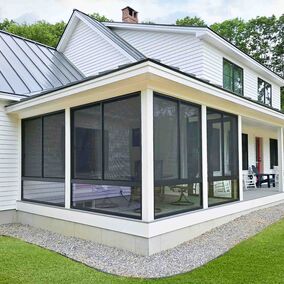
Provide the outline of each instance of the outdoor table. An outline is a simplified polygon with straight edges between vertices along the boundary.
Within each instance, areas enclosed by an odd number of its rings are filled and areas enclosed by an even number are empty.
[[[257,177],[257,186],[260,187],[261,187],[261,185],[260,181],[262,177],[265,177],[266,180],[267,178],[268,188],[270,188],[271,180],[272,182],[273,187],[275,187],[275,174],[273,173],[261,173],[256,175]],[[271,177],[272,175],[272,179]]]

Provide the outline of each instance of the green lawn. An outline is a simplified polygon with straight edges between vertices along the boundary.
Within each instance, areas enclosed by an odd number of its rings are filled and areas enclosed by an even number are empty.
[[[103,273],[90,268],[50,251],[26,243],[22,241],[7,237],[0,237],[0,283],[90,283],[168,283],[172,284],[177,283],[235,283],[239,284],[244,283],[284,283],[284,219],[268,228],[256,236],[238,245],[223,256],[192,272],[172,277],[155,280],[147,280],[118,277]]]

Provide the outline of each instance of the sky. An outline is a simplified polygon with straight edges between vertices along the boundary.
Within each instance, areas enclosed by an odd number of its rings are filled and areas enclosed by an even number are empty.
[[[38,20],[45,20],[52,23],[63,20],[67,22],[74,8],[78,9],[86,13],[98,12],[115,21],[121,21],[121,9],[128,5],[139,12],[139,21],[152,21],[158,23],[166,23],[173,24],[177,18],[182,18],[186,16],[197,16],[202,18],[208,24],[238,17],[248,20],[257,16],[269,16],[274,15],[279,16],[284,13],[284,0],[204,0],[0,0],[0,20],[6,18],[15,20],[20,23],[24,22],[31,23]]]

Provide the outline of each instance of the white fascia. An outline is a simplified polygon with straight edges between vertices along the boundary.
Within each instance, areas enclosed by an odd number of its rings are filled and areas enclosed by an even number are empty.
[[[123,29],[127,29],[144,31],[148,31],[165,32],[189,34],[195,35],[196,33],[207,29],[206,27],[189,27],[160,25],[136,24],[121,23],[111,22],[104,22],[103,24],[108,27],[118,28]]]
[[[0,100],[16,101],[15,102],[22,100],[20,99],[23,99],[23,96],[16,95],[12,94],[2,93],[0,91]]]
[[[30,107],[35,107],[40,104],[49,102],[76,94],[120,81],[129,79],[133,77],[146,74],[158,76],[191,88],[192,88],[238,105],[259,111],[264,114],[274,118],[282,120],[281,122],[283,125],[284,114],[251,101],[239,96],[234,95],[226,91],[191,77],[151,61],[145,61],[127,68],[98,77],[81,83],[40,96],[12,105],[6,107],[6,112],[9,113],[20,111]]]

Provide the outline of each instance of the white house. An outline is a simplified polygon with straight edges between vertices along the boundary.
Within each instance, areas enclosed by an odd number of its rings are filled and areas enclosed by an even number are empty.
[[[284,113],[280,111],[280,87],[284,85],[284,80],[211,30],[207,27],[187,27],[168,25],[138,24],[136,11],[128,7],[123,10],[123,22],[100,23],[75,9],[56,49],[4,32],[0,32],[0,223],[18,222],[92,240],[146,255],[173,247],[233,218],[257,209],[284,201],[283,166]],[[248,181],[247,170],[254,165],[258,171],[259,188],[246,189],[243,180]]]

